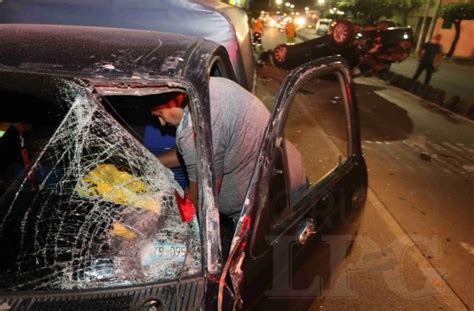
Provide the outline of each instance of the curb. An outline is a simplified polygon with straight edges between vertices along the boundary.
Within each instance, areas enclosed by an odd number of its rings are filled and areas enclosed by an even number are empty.
[[[425,100],[435,104],[472,120],[474,120],[474,102],[463,101],[459,96],[453,96],[446,101],[446,91],[442,89],[432,87],[432,86],[423,84],[418,81],[415,81],[403,75],[391,72],[388,72],[379,77],[381,79],[385,81],[389,84],[402,89],[415,95]]]

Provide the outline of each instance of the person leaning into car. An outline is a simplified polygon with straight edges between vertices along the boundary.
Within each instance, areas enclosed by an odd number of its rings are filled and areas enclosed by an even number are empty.
[[[214,169],[216,174],[216,183],[219,196],[218,200],[220,213],[237,221],[245,199],[245,194],[254,168],[264,132],[270,116],[269,112],[260,100],[236,83],[224,78],[210,77],[210,103]],[[189,186],[188,190],[191,201],[197,206],[198,192],[197,164],[198,160],[195,147],[193,127],[185,93],[179,93],[176,97],[165,103],[154,105],[151,110],[152,114],[158,118],[162,126],[169,125],[177,127],[176,138],[177,149],[158,155],[158,159],[168,168],[180,167],[178,152],[183,158],[189,178]],[[299,191],[306,186],[306,181],[302,159],[298,151],[290,143],[286,141],[287,155],[291,179],[290,183],[291,191]]]

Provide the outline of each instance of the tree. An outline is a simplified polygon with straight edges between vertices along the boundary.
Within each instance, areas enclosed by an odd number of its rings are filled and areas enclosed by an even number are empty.
[[[461,31],[461,22],[464,20],[470,20],[474,19],[474,3],[450,3],[441,6],[439,13],[440,16],[444,19],[445,23],[453,23],[455,27],[455,35],[450,48],[446,56],[449,58],[452,57],[459,39]]]
[[[340,3],[339,9],[347,13],[351,13],[354,19],[361,22],[363,24],[373,24],[377,22],[381,17],[390,18],[393,16],[393,12],[395,8],[395,4],[399,1],[385,0],[355,0],[353,1]]]
[[[425,1],[423,0],[401,0],[399,1],[395,1],[394,4],[394,8],[402,17],[402,21],[405,27],[408,23],[408,17],[409,13],[421,7],[421,5],[425,3]]]

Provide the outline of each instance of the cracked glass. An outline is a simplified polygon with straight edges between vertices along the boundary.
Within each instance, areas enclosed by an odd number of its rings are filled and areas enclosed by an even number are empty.
[[[198,274],[202,271],[200,236],[196,216],[190,223],[182,222],[175,196],[184,194],[182,188],[175,180],[172,172],[157,161],[156,157],[123,128],[99,103],[100,98],[91,87],[77,82],[38,75],[33,78],[29,76],[15,86],[0,79],[0,94],[10,97],[9,104],[0,106],[1,155],[0,186],[0,244],[2,248],[0,259],[0,290],[27,290],[82,289],[132,285],[174,280]],[[21,79],[23,75],[16,75],[14,79]]]

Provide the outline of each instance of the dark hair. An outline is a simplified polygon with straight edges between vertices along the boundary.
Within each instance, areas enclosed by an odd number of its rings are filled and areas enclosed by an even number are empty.
[[[153,109],[158,106],[166,104],[177,97],[178,96],[184,93],[184,97],[180,107],[183,108],[187,106],[189,102],[189,99],[186,92],[174,91],[172,92],[168,92],[155,95],[151,105],[150,109]]]

